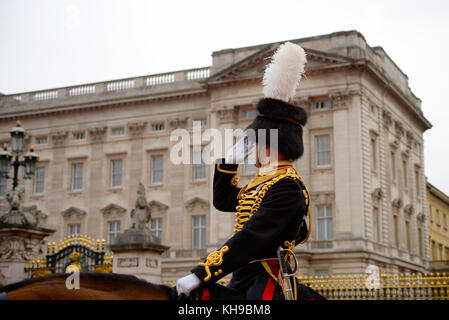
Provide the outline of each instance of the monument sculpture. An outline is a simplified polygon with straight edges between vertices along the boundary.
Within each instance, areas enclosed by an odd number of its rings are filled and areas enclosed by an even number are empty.
[[[132,229],[135,229],[143,231],[147,230],[148,226],[148,222],[150,221],[151,217],[151,210],[150,206],[147,202],[145,195],[145,189],[143,185],[139,183],[138,192],[137,190],[138,197],[135,203],[135,208],[133,208],[131,212],[132,224]]]
[[[23,205],[24,188],[20,188],[16,190],[11,190],[6,193],[6,205],[4,200],[3,206],[0,210],[0,224],[17,225],[38,226],[42,226],[48,215],[38,209],[36,205],[27,206]]]
[[[137,192],[138,196],[135,203],[135,207],[131,211],[131,216],[132,222],[131,227],[118,236],[114,244],[110,244],[110,249],[114,252],[113,269],[113,273],[132,274],[151,282],[160,282],[161,278],[161,254],[170,248],[161,244],[161,239],[153,235],[149,229],[148,224],[151,218],[151,208],[146,198],[144,186],[140,183]]]

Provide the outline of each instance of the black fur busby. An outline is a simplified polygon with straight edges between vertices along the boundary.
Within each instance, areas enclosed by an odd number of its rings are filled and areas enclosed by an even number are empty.
[[[258,102],[257,107],[258,115],[255,119],[245,130],[251,129],[255,130],[255,135],[256,143],[258,143],[258,129],[266,129],[266,144],[270,147],[270,138],[269,129],[278,129],[278,151],[284,155],[289,160],[295,160],[299,158],[303,155],[304,150],[302,137],[303,133],[303,127],[307,122],[307,114],[304,109],[285,102],[281,100],[269,98],[263,98]],[[253,135],[247,135],[250,137]]]
[[[283,154],[286,158],[293,161],[301,157],[304,151],[302,136],[303,134],[303,127],[307,122],[307,111],[301,107],[290,104],[288,100],[293,97],[302,75],[304,71],[304,65],[306,61],[304,50],[298,45],[287,42],[279,47],[273,56],[271,62],[267,67],[264,74],[263,84],[264,97],[258,102],[257,107],[258,114],[254,121],[245,129],[255,129],[255,135],[248,134],[249,138],[253,137],[258,144],[258,129],[266,129],[266,144],[271,147],[270,140],[269,129],[278,129],[278,151]]]

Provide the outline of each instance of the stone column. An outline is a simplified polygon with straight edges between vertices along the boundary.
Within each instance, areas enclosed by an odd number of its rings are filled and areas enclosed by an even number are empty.
[[[30,226],[1,224],[0,227],[0,287],[12,283],[18,282],[27,278],[27,274],[25,270],[29,261],[36,257],[41,256],[44,252],[45,243],[44,238],[54,233],[56,230]]]
[[[114,252],[113,265],[113,273],[126,274],[131,274],[137,277],[153,283],[158,284],[161,282],[161,254],[170,248],[156,242],[157,238],[155,238],[147,232],[144,232],[133,229],[128,229],[119,237],[116,244],[110,245],[110,249]]]
[[[42,225],[43,220],[47,218],[47,215],[39,210],[36,205],[28,206],[22,205],[24,189],[20,187],[18,190],[10,191],[6,194],[6,198],[0,210],[0,286],[2,286],[24,280],[26,276],[25,268],[28,261],[41,255],[44,253],[44,238],[54,233],[55,230],[44,228]]]

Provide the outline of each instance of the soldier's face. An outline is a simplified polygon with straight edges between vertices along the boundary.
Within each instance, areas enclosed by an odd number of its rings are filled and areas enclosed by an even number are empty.
[[[264,145],[262,145],[256,144],[256,167],[260,168],[262,166],[270,162],[270,148]]]

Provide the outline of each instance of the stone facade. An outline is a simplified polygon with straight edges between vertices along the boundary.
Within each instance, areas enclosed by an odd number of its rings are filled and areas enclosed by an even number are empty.
[[[449,197],[430,183],[427,181],[426,185],[429,217],[429,233],[430,255],[430,259],[431,269],[435,271],[449,271],[449,233],[448,229],[449,219]]]
[[[211,204],[213,166],[207,165],[205,178],[194,180],[193,165],[175,165],[170,160],[170,152],[176,141],[169,140],[173,129],[182,128],[191,131],[195,120],[202,120],[206,128],[229,129],[244,128],[253,120],[255,103],[262,97],[261,79],[267,59],[281,43],[217,51],[212,54],[212,67],[86,85],[10,95],[0,97],[0,142],[8,142],[8,130],[18,118],[29,133],[28,145],[33,144],[42,159],[37,166],[44,168],[44,187],[36,188],[36,181],[26,181],[27,201],[36,204],[49,214],[48,227],[58,230],[50,240],[58,241],[78,224],[81,232],[95,238],[108,236],[108,222],[120,221],[121,231],[130,227],[130,213],[139,183],[144,184],[147,198],[152,208],[152,219],[163,219],[158,228],[162,235],[162,244],[170,247],[162,261],[162,281],[172,281],[188,273],[191,267],[220,245],[232,234],[234,215],[217,211]],[[312,209],[312,236],[306,244],[296,247],[303,273],[308,274],[337,274],[364,271],[368,265],[374,264],[389,271],[425,271],[429,265],[429,251],[423,151],[423,132],[431,127],[421,111],[421,102],[409,89],[407,76],[398,68],[381,47],[370,47],[359,32],[349,31],[295,40],[307,53],[306,75],[297,91],[294,103],[303,106],[309,112],[309,121],[304,130],[305,154],[294,164],[310,190]],[[155,184],[152,175],[153,156],[163,155],[163,179]],[[328,162],[323,165],[317,159],[317,140],[326,135]],[[205,216],[205,246],[196,245],[193,238],[204,229],[196,230],[197,216]],[[122,173],[120,184],[114,185],[114,160],[121,160]],[[81,188],[73,188],[75,164],[82,164],[82,173],[76,177],[82,180]],[[251,174],[241,170],[239,185],[243,185],[251,179]],[[328,226],[323,240],[317,226],[324,222]],[[325,210],[327,217],[319,222],[318,210]]]

